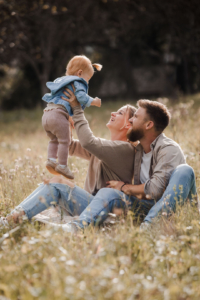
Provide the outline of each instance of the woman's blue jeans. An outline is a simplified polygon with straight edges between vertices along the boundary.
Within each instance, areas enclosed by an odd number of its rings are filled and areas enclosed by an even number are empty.
[[[24,211],[28,219],[30,219],[39,213],[43,211],[53,205],[59,205],[61,209],[66,210],[71,216],[80,215],[92,200],[94,196],[93,196],[84,190],[76,186],[72,188],[67,185],[58,183],[51,183],[49,184],[40,184],[38,188],[16,207],[15,210],[19,208]]]
[[[187,198],[192,199],[192,196],[196,194],[195,176],[192,168],[187,165],[181,165],[176,168],[172,174],[168,185],[162,198],[155,204],[154,200],[140,200],[133,196],[128,196],[121,192],[115,189],[103,188],[94,196],[77,186],[73,188],[63,184],[55,183],[51,183],[47,185],[42,184],[18,206],[23,209],[29,219],[52,205],[59,205],[63,210],[67,210],[72,216],[79,215],[78,219],[72,222],[78,226],[83,228],[91,223],[95,224],[101,224],[107,217],[109,213],[114,211],[115,208],[124,210],[129,209],[135,212],[136,216],[142,214],[146,216],[144,221],[151,223],[153,218],[155,217],[164,210],[168,213],[175,210],[177,202],[183,204]]]

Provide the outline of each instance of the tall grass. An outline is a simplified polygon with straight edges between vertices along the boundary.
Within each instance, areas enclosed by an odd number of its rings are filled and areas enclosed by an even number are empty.
[[[140,231],[138,225],[133,222],[133,216],[130,212],[126,219],[120,219],[111,227],[99,228],[88,228],[84,233],[73,237],[59,230],[51,229],[28,223],[22,224],[21,229],[3,242],[0,253],[0,299],[88,299],[114,299],[176,300],[200,299],[200,219],[196,206],[188,204],[178,210],[169,221],[163,218],[157,222],[151,232],[147,234]],[[41,120],[42,111],[38,109],[33,111],[18,111],[10,113],[1,113],[0,118],[0,213],[3,217],[8,213],[37,187],[38,183],[50,175],[45,170],[46,151],[48,140],[41,126]],[[199,132],[200,124],[199,96],[197,95],[193,106],[190,97],[184,102],[171,106],[172,120],[166,134],[180,144],[187,158],[187,162],[195,169],[198,189],[200,177],[200,136]],[[109,134],[105,126],[111,112],[117,109],[125,103],[105,103],[101,109],[91,108],[86,110],[86,114],[94,134],[109,139]],[[75,176],[75,183],[83,187],[88,162],[76,158],[70,158],[70,164]],[[0,237],[5,233],[5,229],[0,229]]]

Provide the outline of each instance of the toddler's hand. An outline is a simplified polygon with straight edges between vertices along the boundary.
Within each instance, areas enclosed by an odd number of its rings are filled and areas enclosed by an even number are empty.
[[[91,104],[93,106],[101,107],[101,99],[97,97],[95,97]]]

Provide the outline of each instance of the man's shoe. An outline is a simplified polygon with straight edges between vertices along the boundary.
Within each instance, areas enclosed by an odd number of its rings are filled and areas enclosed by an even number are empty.
[[[69,179],[74,179],[74,176],[72,172],[71,171],[67,165],[65,168],[63,168],[59,165],[57,165],[55,169],[56,172],[60,174]]]
[[[81,228],[80,228],[74,224],[73,223],[59,224],[50,222],[43,220],[42,219],[42,223],[55,229],[61,228],[62,230],[66,232],[71,233],[71,235],[72,235],[76,234],[79,230],[80,229],[81,231]]]
[[[79,228],[79,227],[72,223],[65,223],[67,224],[63,224],[62,227],[63,231],[68,232],[72,234],[76,234],[78,232]]]
[[[49,158],[46,163],[46,167],[48,171],[52,174],[57,175],[59,175],[59,173],[55,171],[56,166],[57,168],[58,163],[50,160]]]
[[[0,217],[0,227],[9,227],[9,225],[7,219],[4,217]]]

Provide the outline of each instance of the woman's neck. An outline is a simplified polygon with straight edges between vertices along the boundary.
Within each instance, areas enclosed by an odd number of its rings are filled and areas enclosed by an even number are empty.
[[[126,135],[123,131],[121,132],[110,132],[111,136],[111,140],[114,141],[127,141],[127,139]]]

